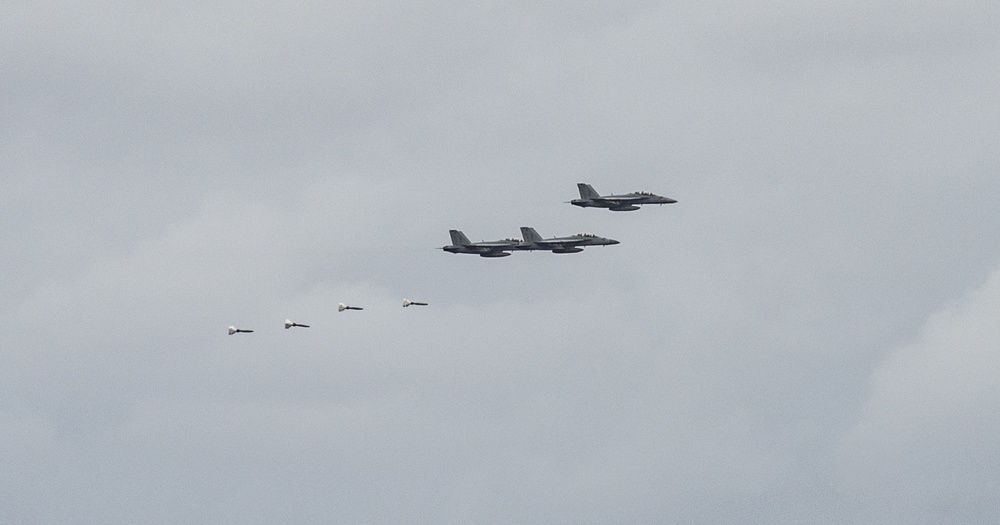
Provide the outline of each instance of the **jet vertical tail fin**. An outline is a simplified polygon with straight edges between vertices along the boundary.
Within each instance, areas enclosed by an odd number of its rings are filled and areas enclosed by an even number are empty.
[[[590,185],[585,183],[577,183],[581,199],[587,200],[600,198],[600,194]]]
[[[529,227],[521,227],[520,229],[524,242],[536,242],[542,240],[542,238],[533,228]]]
[[[458,230],[449,230],[450,237],[453,245],[459,246],[463,246],[471,244],[470,240],[468,239],[462,231]]]

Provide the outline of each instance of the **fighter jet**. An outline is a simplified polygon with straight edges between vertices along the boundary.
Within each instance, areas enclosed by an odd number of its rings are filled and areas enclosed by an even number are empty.
[[[425,302],[421,302],[411,301],[405,298],[404,298],[402,303],[403,307],[416,306],[426,306],[429,304]]]
[[[346,310],[363,310],[363,307],[349,306],[343,303],[339,303],[338,306],[338,312],[342,312]]]
[[[284,323],[284,329],[288,329],[292,327],[296,327],[309,328],[309,325],[300,324],[290,321],[292,320],[286,319]]]
[[[581,207],[592,207],[607,208],[611,211],[633,211],[639,209],[639,205],[646,204],[669,204],[676,203],[676,200],[647,192],[636,192],[620,195],[611,195],[601,196],[587,183],[577,183],[581,198],[568,201],[573,205]]]
[[[253,331],[254,330],[238,329],[233,326],[229,326],[228,329],[228,333],[229,335],[233,335],[237,333],[252,333]]]
[[[576,253],[582,251],[584,246],[602,246],[619,244],[619,241],[613,239],[600,237],[592,234],[581,233],[565,237],[558,237],[543,239],[532,227],[520,227],[524,242],[518,245],[516,249],[529,251],[538,250],[547,250],[553,253]]]
[[[484,241],[476,243],[470,242],[463,232],[456,230],[448,230],[453,244],[442,247],[443,250],[452,253],[476,254],[481,257],[492,258],[509,256],[511,251],[521,244],[521,239],[503,239],[496,241]]]

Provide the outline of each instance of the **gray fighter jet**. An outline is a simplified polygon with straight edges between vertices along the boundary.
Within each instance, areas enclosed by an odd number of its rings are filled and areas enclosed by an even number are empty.
[[[485,241],[473,243],[459,230],[448,230],[453,244],[442,247],[443,250],[452,253],[476,254],[482,257],[492,258],[509,256],[516,247],[521,244],[521,239],[503,239],[496,241]]]
[[[565,237],[557,237],[544,239],[531,227],[520,227],[525,242],[519,244],[515,249],[528,251],[539,250],[547,250],[553,253],[576,253],[582,251],[584,246],[602,246],[619,244],[619,241],[613,239],[600,237],[592,234],[577,234]]]
[[[577,183],[581,198],[568,201],[573,205],[581,207],[592,207],[607,208],[611,211],[633,211],[639,209],[639,205],[646,204],[669,204],[676,203],[676,200],[647,192],[636,192],[620,195],[610,195],[602,196],[595,191],[593,187],[585,183]]]

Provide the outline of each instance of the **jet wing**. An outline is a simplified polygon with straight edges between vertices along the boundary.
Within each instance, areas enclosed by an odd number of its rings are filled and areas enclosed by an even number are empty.
[[[596,201],[606,203],[613,205],[620,205],[624,203],[628,203],[641,200],[645,197],[637,195],[617,195],[615,196],[611,196],[596,198],[592,200]]]
[[[564,247],[575,246],[579,244],[587,242],[587,239],[583,238],[560,238],[556,239],[546,239],[535,241],[535,244],[541,245],[547,247]]]
[[[481,253],[508,251],[514,250],[514,246],[512,243],[502,242],[483,242],[479,243],[475,243],[467,246],[469,248]]]

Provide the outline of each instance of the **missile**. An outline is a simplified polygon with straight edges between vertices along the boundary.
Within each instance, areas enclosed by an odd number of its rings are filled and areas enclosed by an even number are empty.
[[[288,329],[292,327],[296,327],[309,328],[309,325],[300,324],[290,321],[292,320],[286,319],[284,323],[284,329]]]
[[[228,334],[231,335],[238,333],[252,333],[253,331],[254,330],[238,329],[233,326],[229,326],[228,329]]]
[[[346,305],[343,303],[339,303],[338,308],[338,312],[342,312],[346,310],[363,310],[363,308],[361,307],[350,306]]]
[[[411,301],[407,299],[403,298],[403,307],[408,307],[412,305],[417,306],[426,306],[429,304],[425,302],[419,302]]]

